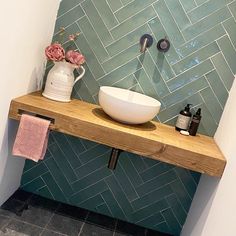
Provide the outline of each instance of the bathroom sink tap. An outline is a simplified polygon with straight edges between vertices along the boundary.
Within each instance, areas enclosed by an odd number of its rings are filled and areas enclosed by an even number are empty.
[[[140,39],[140,44],[141,46],[140,51],[141,53],[145,52],[147,48],[151,46],[153,44],[153,40],[152,36],[148,34],[144,34]]]

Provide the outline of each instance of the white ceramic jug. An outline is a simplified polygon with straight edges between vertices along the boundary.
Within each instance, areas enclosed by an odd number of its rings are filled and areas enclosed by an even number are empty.
[[[54,66],[53,67],[49,72],[47,76],[47,78],[45,88],[42,94],[45,97],[54,100],[62,102],[70,102],[71,100],[71,95],[74,84],[85,75],[85,70],[83,66],[80,66],[79,69],[81,72],[79,76],[75,79],[73,72],[77,67],[77,66],[68,62],[64,61],[59,61],[61,62],[54,62]]]

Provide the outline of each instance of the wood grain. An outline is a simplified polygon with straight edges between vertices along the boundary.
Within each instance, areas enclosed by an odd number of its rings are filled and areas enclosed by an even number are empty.
[[[213,138],[204,135],[190,136],[184,136],[175,131],[174,127],[152,121],[141,125],[127,125],[116,122],[106,115],[99,106],[74,99],[69,103],[63,103],[50,100],[43,97],[40,92],[35,92],[12,100],[9,112],[9,118],[19,120],[21,112],[28,112],[44,116],[54,120],[50,127],[53,130],[93,141],[126,151],[134,153],[171,164],[213,176],[220,177],[223,173],[226,164],[226,160],[215,142]]]

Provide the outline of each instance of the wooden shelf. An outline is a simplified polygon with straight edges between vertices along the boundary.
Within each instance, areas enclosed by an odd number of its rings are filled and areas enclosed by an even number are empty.
[[[69,103],[63,103],[50,100],[43,97],[40,92],[36,92],[12,100],[10,107],[9,118],[19,120],[22,113],[29,113],[41,115],[52,119],[51,129],[64,133],[90,140],[116,148],[141,155],[146,157],[189,169],[195,171],[213,176],[222,176],[226,164],[226,160],[215,142],[213,138],[204,135],[190,136],[184,136],[175,131],[174,127],[152,121],[141,125],[127,125],[116,122],[106,115],[99,106],[74,99]]]

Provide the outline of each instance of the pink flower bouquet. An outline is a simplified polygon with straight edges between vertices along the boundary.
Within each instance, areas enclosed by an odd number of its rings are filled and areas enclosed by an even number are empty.
[[[56,42],[46,47],[45,52],[46,58],[49,60],[58,62],[59,61],[66,61],[76,66],[76,67],[80,67],[85,61],[85,57],[79,52],[74,50],[69,50],[66,52],[64,51],[66,51],[60,43]],[[77,34],[73,34],[68,36],[69,41],[74,41],[77,37],[79,34],[78,32]],[[64,28],[62,28],[61,31],[60,35],[63,35],[64,33]]]

